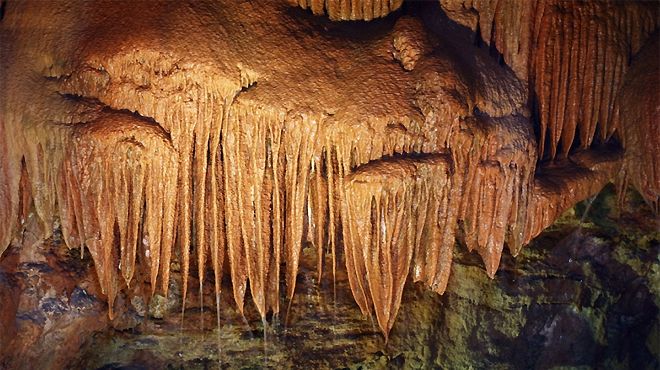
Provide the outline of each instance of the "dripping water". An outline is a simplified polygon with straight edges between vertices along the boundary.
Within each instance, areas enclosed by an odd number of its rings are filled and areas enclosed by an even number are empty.
[[[372,331],[375,332],[379,331],[377,330],[373,315],[373,314],[370,313],[369,315],[369,319],[372,327]]]
[[[335,323],[337,322],[337,293],[336,280],[337,258],[337,242],[336,235],[340,235],[341,232],[335,224],[337,218],[335,199],[335,190],[337,194],[341,194],[335,187],[335,173],[340,174],[340,166],[337,156],[337,150],[333,147],[329,152],[330,154],[328,158],[329,162],[326,166],[327,167],[328,187],[328,203],[329,221],[332,228],[332,232],[328,232],[329,236],[328,238],[331,246],[333,275],[332,273],[333,293],[333,322],[332,329],[333,335],[336,335]]]
[[[287,307],[286,314],[285,312],[284,327],[284,332],[286,333],[288,329],[288,320],[290,311],[292,304],[293,298],[291,297],[288,302]]]
[[[184,309],[182,309],[180,322],[179,325],[179,337],[178,335],[179,348],[183,348],[185,344],[184,339]]]
[[[580,220],[577,231],[580,233],[583,226],[585,220],[588,214],[593,203],[600,193],[600,192],[587,199],[587,203],[584,211],[580,219]]]
[[[337,335],[336,324],[338,322],[337,317],[337,300],[336,281],[336,277],[334,271],[335,267],[334,267],[336,255],[333,255],[333,278],[332,276],[333,298],[332,312],[331,331],[336,340]]]
[[[264,315],[262,318],[263,342],[263,368],[267,368],[268,359],[267,344],[267,323],[266,318]]]
[[[251,340],[254,340],[255,338],[253,334],[253,331],[248,321],[244,315],[242,313],[241,315],[241,319],[246,328],[248,333]]]
[[[200,289],[199,287],[200,293],[199,301],[200,305],[200,327],[201,333],[204,333],[204,315],[203,317],[204,312],[203,293],[203,288],[200,280]]]
[[[217,328],[216,335],[217,347],[218,365],[218,369],[222,369],[222,359],[221,336],[221,332],[220,309],[220,295],[216,292],[215,296],[216,300],[216,320]]]
[[[577,228],[565,237],[559,244],[563,244],[568,247],[567,251],[568,255],[568,263],[570,264],[574,262],[574,256],[578,253],[578,249],[582,243],[586,235],[583,234],[583,230],[585,221],[594,202],[600,193],[600,192],[585,200],[585,208],[580,218]]]
[[[182,295],[182,301],[181,316],[179,326],[179,344],[182,348],[184,345],[184,332],[185,312],[186,300],[185,295]],[[187,288],[184,286],[182,286],[182,291],[183,289],[184,293]]]

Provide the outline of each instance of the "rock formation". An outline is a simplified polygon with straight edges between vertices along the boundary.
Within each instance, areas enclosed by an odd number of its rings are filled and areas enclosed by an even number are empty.
[[[638,190],[645,201],[649,204],[656,214],[660,212],[660,160],[657,154],[660,150],[660,110],[660,91],[654,87],[660,85],[660,79],[658,71],[658,60],[660,60],[660,35],[656,32],[650,39],[649,43],[635,56],[629,71],[626,75],[615,106],[615,119],[619,120],[616,125],[620,128],[620,136],[626,153],[620,178],[620,194],[625,194],[624,190],[628,183]]]
[[[655,21],[645,6],[613,6],[617,13],[611,19],[622,31],[589,19],[609,13],[610,5],[574,6],[506,10],[507,14],[533,14],[528,31],[517,33],[526,42],[498,37],[487,39],[504,52],[504,67],[483,49],[464,45],[414,16],[404,15],[366,23],[334,22],[293,9],[280,0],[253,3],[229,1],[203,2],[10,2],[0,25],[0,102],[0,220],[0,252],[4,251],[33,209],[41,223],[41,238],[47,238],[59,224],[67,246],[91,252],[102,292],[107,295],[110,317],[117,294],[146,276],[152,291],[168,292],[171,264],[180,263],[184,305],[192,266],[201,291],[211,270],[216,297],[220,297],[223,275],[230,275],[234,301],[242,314],[248,292],[261,316],[280,313],[282,267],[289,303],[294,297],[302,244],[309,240],[317,250],[319,280],[326,270],[346,269],[353,295],[363,314],[374,315],[386,338],[395,320],[406,280],[420,281],[441,295],[446,288],[456,237],[482,256],[488,276],[495,276],[505,243],[514,255],[565,210],[598,191],[616,174],[622,161],[618,146],[591,145],[596,131],[604,144],[629,116],[625,109],[617,111],[622,123],[609,123],[630,54],[636,52]],[[381,17],[400,6],[402,1],[354,1],[299,2],[317,14],[325,12],[333,19],[369,19]],[[528,107],[529,97],[537,103],[541,135],[536,139]],[[501,29],[527,26],[502,24],[503,14],[485,12],[481,18]],[[540,167],[548,141],[550,159],[560,152],[566,160]],[[626,147],[632,146],[640,132],[626,129]],[[543,51],[529,54],[531,34]],[[571,152],[577,131],[583,151]],[[332,267],[324,266],[324,255],[331,254]],[[654,152],[638,149],[658,162]],[[520,58],[512,45],[519,44]]]
[[[403,0],[286,0],[292,5],[297,5],[305,9],[310,9],[314,14],[319,15],[327,14],[330,19],[335,20],[370,20],[386,16],[391,12],[395,11],[403,4]]]
[[[566,156],[573,147],[589,148],[595,140],[601,143],[607,141],[618,128],[613,110],[616,96],[621,87],[632,56],[636,54],[658,25],[658,7],[654,2],[633,1],[629,2],[611,1],[536,0],[528,1],[504,0],[440,0],[441,5],[449,17],[477,32],[480,39],[497,50],[506,64],[510,66],[523,81],[528,81],[540,127],[539,153],[548,157]]]

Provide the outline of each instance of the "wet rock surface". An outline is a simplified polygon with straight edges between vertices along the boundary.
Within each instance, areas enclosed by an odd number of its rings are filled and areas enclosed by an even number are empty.
[[[653,369],[658,367],[659,330],[658,321],[659,294],[658,263],[659,241],[658,222],[638,197],[632,200],[634,212],[624,211],[617,215],[611,206],[614,197],[610,189],[594,200],[590,208],[587,201],[571,210],[515,259],[507,254],[503,257],[502,266],[492,281],[485,275],[480,257],[457,245],[447,290],[442,297],[418,284],[408,283],[399,316],[386,344],[376,322],[363,317],[350,295],[347,276],[338,274],[335,290],[329,275],[317,285],[313,248],[304,248],[297,291],[287,317],[286,310],[278,318],[268,317],[265,330],[256,308],[248,304],[243,320],[231,304],[221,304],[219,324],[212,295],[203,292],[201,302],[197,286],[189,286],[190,295],[183,321],[180,310],[180,295],[156,298],[141,305],[122,303],[125,324],[87,337],[85,347],[66,365],[73,368],[120,369],[175,368],[432,368],[612,368]],[[45,300],[38,315],[52,315],[62,309],[55,301]],[[230,289],[227,281],[221,302],[228,302]],[[171,291],[180,291],[180,287],[172,286]]]

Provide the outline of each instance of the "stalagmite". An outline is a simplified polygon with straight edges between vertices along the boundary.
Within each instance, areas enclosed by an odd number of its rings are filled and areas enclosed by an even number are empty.
[[[626,74],[628,55],[638,49],[655,24],[642,6],[620,7],[610,4],[551,7],[544,2],[470,2],[470,17],[460,19],[501,50],[509,67],[489,57],[487,51],[462,45],[444,33],[443,19],[433,13],[390,17],[382,22],[342,23],[293,11],[284,0],[256,2],[213,1],[209,2],[127,2],[13,3],[1,23],[0,218],[0,256],[21,229],[23,218],[33,211],[40,222],[41,237],[48,239],[58,221],[67,246],[89,250],[112,317],[116,296],[133,293],[145,279],[152,294],[168,292],[174,263],[180,266],[184,313],[191,274],[199,287],[201,305],[208,272],[212,271],[218,316],[223,277],[228,274],[237,310],[244,315],[247,292],[262,319],[280,313],[280,285],[283,274],[289,304],[293,303],[303,247],[311,243],[316,248],[318,281],[345,268],[355,301],[365,315],[374,315],[386,340],[394,325],[406,282],[420,282],[441,295],[446,290],[456,239],[481,255],[488,276],[495,276],[505,244],[514,255],[564,210],[598,191],[618,170],[621,160],[620,148],[592,146],[619,134],[633,155],[640,135],[626,120],[642,119],[649,126],[654,119],[628,103],[638,77]],[[297,1],[297,5],[334,19],[367,20],[384,16],[400,7],[402,1],[352,1]],[[653,173],[640,170],[627,160],[627,176],[640,188],[652,187]],[[538,101],[541,131],[536,139],[528,108],[529,82]],[[565,163],[542,164],[545,144],[550,157],[565,157]],[[622,105],[613,108],[611,102],[618,95]],[[577,141],[585,150],[572,153]],[[632,86],[622,94],[619,86]],[[615,12],[600,20],[606,10]]]

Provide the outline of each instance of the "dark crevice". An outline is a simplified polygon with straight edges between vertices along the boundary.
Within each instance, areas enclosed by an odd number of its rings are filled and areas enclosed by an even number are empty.
[[[7,4],[7,0],[4,0],[0,1],[0,20],[1,22],[4,18],[6,12]]]
[[[368,171],[372,167],[378,164],[385,163],[392,163],[403,162],[416,163],[441,159],[450,164],[451,155],[447,153],[438,152],[436,153],[406,153],[402,154],[396,153],[393,155],[388,155],[368,162],[364,164],[361,164],[355,167],[351,166],[354,172],[359,171]]]
[[[79,95],[71,93],[63,93],[58,91],[57,94],[66,100],[90,106],[106,106],[101,101],[96,98],[92,98]]]
[[[133,145],[142,149],[145,149],[145,145],[140,142],[133,137],[128,137],[120,140],[120,143],[124,143]]]
[[[292,6],[286,8],[285,13],[289,22],[295,22],[294,27],[302,29],[299,33],[301,37],[308,36],[319,37],[327,40],[340,39],[345,42],[354,43],[368,43],[378,39],[391,30],[398,18],[409,12],[408,2],[404,2],[400,8],[394,11],[390,12],[387,16],[374,18],[370,21],[358,20],[352,20],[332,21],[328,16],[324,8],[324,15],[315,15],[311,10]]]
[[[92,108],[97,107],[99,114],[118,114],[129,115],[139,120],[147,126],[151,126],[158,129],[167,141],[172,143],[171,133],[164,129],[162,125],[152,117],[142,115],[136,111],[132,111],[128,109],[117,109],[109,106],[102,102],[97,97],[88,97],[72,93],[63,93],[58,91],[57,94],[59,95],[64,99]]]
[[[171,142],[171,137],[170,133],[161,126],[159,122],[158,122],[153,118],[148,116],[144,116],[136,112],[131,111],[127,109],[115,109],[108,106],[104,106],[103,111],[105,113],[116,113],[130,115],[135,118],[138,119],[144,123],[149,126],[157,127],[162,133],[169,142]]]
[[[482,37],[481,33],[481,29],[479,20],[478,19],[474,38],[474,46],[481,48],[485,43]]]

